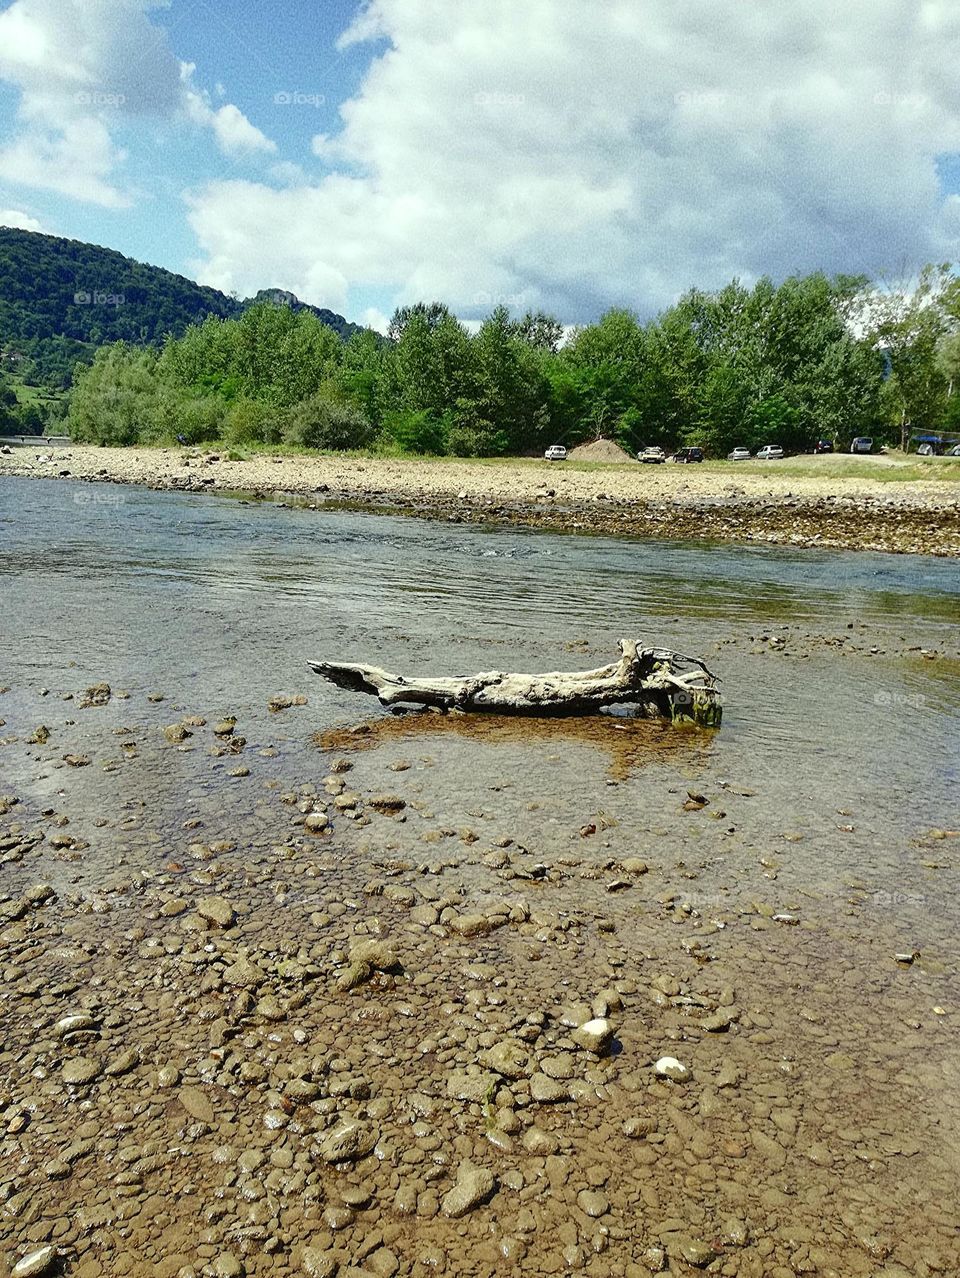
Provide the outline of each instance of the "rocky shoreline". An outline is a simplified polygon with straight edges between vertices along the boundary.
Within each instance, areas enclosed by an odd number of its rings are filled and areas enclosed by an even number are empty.
[[[405,738],[402,719],[382,718],[278,750],[259,723],[153,693],[70,686],[68,673],[59,689],[2,689],[2,749],[17,790],[0,798],[0,913],[5,1021],[0,1063],[0,1274],[147,1278],[392,1278],[396,1275],[584,1274],[637,1278],[705,1272],[732,1278],[924,1276],[953,1273],[958,1257],[951,1206],[959,1172],[939,1126],[954,1116],[952,1093],[929,1099],[951,1048],[943,992],[955,976],[933,957],[894,953],[897,930],[876,913],[865,881],[834,903],[776,881],[797,832],[772,830],[746,785],[689,793],[669,780],[702,747],[672,734],[676,763],[657,783],[663,828],[639,836],[616,821],[613,791],[559,851],[523,843],[495,802],[456,816],[434,810],[423,791],[440,748],[426,730]],[[291,724],[306,696],[271,697],[268,723]],[[917,853],[944,864],[953,833],[931,830]],[[171,807],[151,800],[159,776],[178,778]]]
[[[322,509],[343,507],[477,525],[530,527],[544,530],[651,538],[755,543],[807,548],[848,549],[960,557],[960,491],[955,483],[944,481],[903,482],[849,476],[785,478],[771,472],[698,473],[695,467],[609,467],[575,471],[536,463],[497,464],[287,456],[229,460],[224,453],[170,449],[109,449],[76,446],[44,452],[29,446],[0,454],[0,476],[60,478],[144,486],[160,490],[225,493]]]

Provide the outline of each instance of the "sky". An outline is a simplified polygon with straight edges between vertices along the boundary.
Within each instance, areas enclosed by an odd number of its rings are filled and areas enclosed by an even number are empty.
[[[0,223],[95,242],[245,297],[272,286],[382,329],[396,305],[439,298],[469,322],[503,302],[515,312],[543,308],[567,324],[590,322],[612,306],[627,306],[646,319],[690,289],[816,270],[907,279],[926,261],[960,261],[960,4],[952,0],[808,0],[801,6],[766,0],[53,0],[0,0]]]

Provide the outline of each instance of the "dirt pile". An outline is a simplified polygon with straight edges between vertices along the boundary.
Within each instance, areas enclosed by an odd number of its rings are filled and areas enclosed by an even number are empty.
[[[635,460],[628,452],[612,440],[602,438],[587,444],[583,444],[569,451],[568,456],[569,460],[598,462],[629,462]]]

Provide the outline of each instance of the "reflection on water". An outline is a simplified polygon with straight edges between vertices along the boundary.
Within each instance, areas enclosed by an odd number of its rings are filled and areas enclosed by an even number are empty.
[[[460,738],[468,743],[526,754],[572,746],[586,746],[606,758],[609,779],[623,782],[643,768],[660,761],[694,767],[701,765],[710,751],[715,733],[693,728],[680,729],[653,721],[621,718],[611,714],[566,718],[513,717],[489,714],[441,714],[414,712],[375,718],[350,727],[328,729],[315,735],[315,743],[326,751],[348,754],[395,746],[423,749],[442,749],[450,737]]]

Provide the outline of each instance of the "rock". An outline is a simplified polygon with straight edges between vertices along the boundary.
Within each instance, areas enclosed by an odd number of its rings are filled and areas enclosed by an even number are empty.
[[[163,732],[166,740],[172,744],[177,744],[182,742],[193,735],[182,723],[176,723],[164,727]]]
[[[717,1253],[710,1245],[700,1240],[681,1236],[669,1242],[668,1247],[670,1255],[684,1261],[688,1264],[698,1268],[704,1268],[716,1259]]]
[[[100,1062],[93,1058],[80,1056],[67,1061],[64,1066],[62,1072],[63,1082],[72,1085],[86,1085],[93,1081],[99,1074],[101,1070]]]
[[[139,1063],[139,1052],[134,1048],[130,1048],[122,1052],[106,1065],[104,1072],[107,1076],[115,1077],[120,1076],[128,1072]]]
[[[610,1209],[609,1199],[601,1192],[590,1190],[581,1190],[577,1197],[577,1204],[586,1215],[593,1218],[598,1218],[606,1214]]]
[[[559,1146],[559,1142],[556,1137],[540,1128],[533,1126],[526,1131],[522,1139],[523,1147],[527,1152],[537,1156],[548,1156],[556,1153]]]
[[[276,997],[272,994],[268,994],[256,1002],[255,1013],[267,1020],[276,1022],[285,1019],[286,1013]]]
[[[225,983],[247,989],[254,988],[263,983],[266,978],[265,973],[254,962],[242,956],[224,970],[223,978]]]
[[[656,1073],[675,1082],[687,1082],[691,1076],[691,1070],[674,1057],[664,1056],[656,1061],[654,1067]]]
[[[61,1038],[75,1032],[91,1030],[95,1029],[97,1023],[92,1015],[86,1013],[74,1013],[63,1017],[55,1024],[54,1031]]]
[[[229,736],[233,734],[237,722],[236,718],[228,717],[215,724],[213,730],[215,735],[220,736]]]
[[[736,1008],[728,1007],[722,1007],[709,1014],[700,1021],[701,1028],[710,1033],[721,1033],[726,1031],[737,1018]]]
[[[532,1099],[538,1103],[556,1103],[568,1099],[568,1091],[562,1084],[543,1073],[534,1073],[530,1080],[530,1091]]]
[[[325,812],[310,812],[305,818],[304,823],[304,827],[307,832],[313,834],[321,834],[327,831],[329,824],[329,818]]]
[[[178,1092],[178,1099],[183,1107],[192,1118],[208,1125],[213,1125],[215,1118],[215,1113],[211,1102],[204,1092],[196,1086],[185,1086]]]
[[[234,909],[226,899],[220,896],[205,896],[197,901],[197,912],[204,918],[211,922],[217,927],[223,929],[229,928],[234,922],[236,917]]]
[[[369,806],[379,813],[390,815],[395,815],[406,808],[406,802],[402,797],[391,794],[383,794],[372,797],[369,801]]]
[[[642,875],[647,873],[649,868],[646,862],[642,859],[638,857],[628,857],[621,860],[620,864],[621,868],[625,873],[637,875]]]
[[[180,1079],[180,1074],[178,1069],[174,1065],[167,1064],[160,1068],[157,1075],[157,1083],[160,1088],[167,1088],[176,1086]]]
[[[371,980],[374,973],[373,967],[366,963],[355,963],[348,966],[339,976],[336,983],[336,988],[342,992],[348,992],[362,985]]]
[[[449,1191],[443,1199],[441,1209],[444,1215],[453,1219],[459,1218],[489,1198],[496,1188],[496,1178],[488,1169],[465,1162],[459,1166],[456,1186]]]
[[[111,687],[108,683],[102,682],[91,686],[86,689],[79,704],[80,709],[106,705],[111,700]]]
[[[481,1064],[503,1076],[512,1079],[518,1079],[526,1076],[530,1070],[530,1053],[522,1043],[514,1039],[502,1039],[480,1055]]]
[[[245,1271],[243,1264],[232,1252],[223,1252],[215,1259],[212,1267],[215,1278],[241,1278]]]
[[[42,724],[38,726],[27,740],[29,744],[45,744],[49,741],[51,734],[50,729],[45,725]]]
[[[337,1260],[327,1251],[318,1248],[307,1246],[301,1256],[300,1266],[303,1273],[309,1278],[333,1278],[338,1268]]]
[[[324,1135],[319,1148],[320,1157],[326,1162],[333,1163],[356,1160],[364,1157],[372,1151],[376,1144],[378,1137],[376,1130],[357,1119],[346,1119]]]
[[[572,1031],[571,1037],[577,1045],[595,1054],[601,1054],[605,1049],[613,1034],[613,1027],[610,1021],[604,1018],[595,1018],[585,1022]]]
[[[399,1268],[399,1261],[395,1253],[389,1247],[380,1247],[367,1257],[364,1263],[366,1268],[379,1278],[393,1278]]]
[[[86,755],[74,754],[67,754],[62,757],[69,766],[77,768],[89,766],[91,762],[90,758]]]
[[[481,914],[466,914],[455,916],[450,922],[450,928],[460,936],[469,937],[484,935],[494,930],[496,925],[495,921]]]
[[[464,1100],[473,1103],[485,1103],[491,1099],[496,1090],[498,1079],[491,1073],[470,1074],[463,1072],[454,1072],[447,1077],[447,1095],[452,1099]]]
[[[268,703],[268,708],[271,712],[275,713],[294,706],[302,706],[308,704],[306,696],[300,695],[289,696],[282,694],[278,694],[270,699]]]
[[[359,941],[351,946],[349,957],[351,963],[365,963],[377,970],[387,972],[401,967],[397,953],[385,942],[375,938]]]
[[[51,1245],[47,1245],[25,1256],[14,1265],[11,1271],[11,1278],[39,1278],[49,1272],[57,1258],[57,1248]]]

